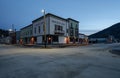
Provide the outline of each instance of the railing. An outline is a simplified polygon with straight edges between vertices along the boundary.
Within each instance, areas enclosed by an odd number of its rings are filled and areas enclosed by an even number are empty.
[[[62,30],[54,30],[54,33],[59,33],[64,34],[66,32],[64,30],[60,31]]]

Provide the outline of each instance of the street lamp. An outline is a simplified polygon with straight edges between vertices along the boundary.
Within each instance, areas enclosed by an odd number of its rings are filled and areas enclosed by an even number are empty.
[[[44,17],[44,45],[46,49],[46,25],[45,14],[45,10],[43,9],[40,11],[43,13]]]

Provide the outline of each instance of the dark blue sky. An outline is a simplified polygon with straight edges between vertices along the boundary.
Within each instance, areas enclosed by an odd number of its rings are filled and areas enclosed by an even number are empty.
[[[87,34],[90,34],[95,32],[99,30],[101,30],[110,26],[113,24],[118,23],[120,20],[120,0],[0,0],[0,28],[6,29],[10,29],[13,23],[15,27],[18,30],[23,27],[28,25],[32,23],[32,19],[33,20],[41,16],[42,16],[41,10],[44,9],[45,9],[47,13],[51,13],[55,14],[64,18],[68,18],[69,17],[77,20],[81,23],[79,24],[80,28],[80,32]]]

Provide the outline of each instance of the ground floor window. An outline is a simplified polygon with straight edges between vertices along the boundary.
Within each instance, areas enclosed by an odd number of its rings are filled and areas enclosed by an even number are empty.
[[[78,42],[78,38],[70,37],[70,42]]]
[[[52,42],[59,42],[59,38],[58,35],[46,35],[46,43],[48,44],[52,44]],[[45,38],[44,34],[42,37],[42,41],[44,44],[45,41],[44,37]]]
[[[74,38],[72,37],[70,37],[70,42],[73,42]]]
[[[58,37],[59,36],[56,35],[52,36],[53,43],[54,42],[58,42]]]

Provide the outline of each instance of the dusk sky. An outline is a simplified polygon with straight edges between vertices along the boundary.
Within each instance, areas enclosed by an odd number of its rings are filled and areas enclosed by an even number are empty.
[[[14,27],[18,30],[21,28],[26,26],[32,23],[32,19],[33,20],[43,15],[41,12],[42,9],[45,9],[46,11],[46,13],[52,13],[56,15],[60,16],[64,18],[72,18],[77,20],[80,22],[79,25],[80,33],[83,33],[88,35],[96,32],[103,29],[108,27],[116,23],[120,22],[120,0],[0,0],[0,28],[4,29],[8,29],[12,28],[12,24],[14,24]]]

